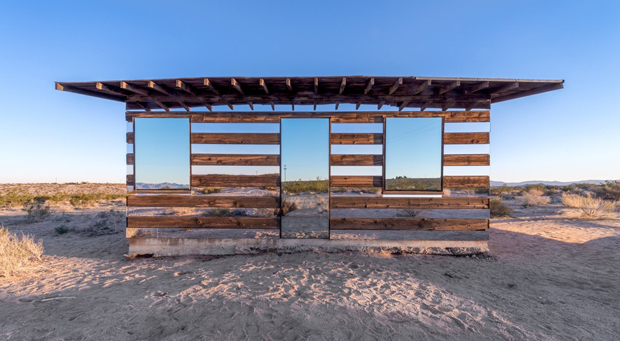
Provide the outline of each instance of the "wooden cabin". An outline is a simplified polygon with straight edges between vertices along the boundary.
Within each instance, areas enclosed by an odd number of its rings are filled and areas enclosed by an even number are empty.
[[[488,79],[472,78],[332,76],[326,77],[223,77],[84,82],[56,82],[56,89],[126,103],[127,137],[127,233],[130,254],[174,255],[247,253],[268,250],[360,250],[379,248],[397,252],[460,254],[488,251],[489,224],[490,104],[563,88],[563,80]],[[254,111],[256,105],[267,110]]]

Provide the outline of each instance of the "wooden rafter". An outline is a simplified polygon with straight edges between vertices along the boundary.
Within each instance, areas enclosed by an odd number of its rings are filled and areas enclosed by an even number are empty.
[[[211,104],[207,103],[203,103],[206,108],[211,112],[213,111],[213,106]]]
[[[389,95],[393,94],[403,83],[403,78],[398,78],[396,82],[390,87],[389,91]]]
[[[285,83],[288,89],[288,90],[292,92],[293,91],[290,78],[286,78]]]
[[[295,104],[293,103],[291,103],[292,109],[293,112],[295,109]]]
[[[234,105],[230,103],[227,102],[227,106],[232,110],[234,110]]]
[[[264,80],[264,79],[261,78],[259,81],[259,84],[263,89],[266,95],[269,95],[269,91],[267,86]]]
[[[500,86],[500,87],[493,90],[493,95],[510,90],[515,89],[519,87],[519,82],[513,82]]]
[[[455,101],[450,99],[448,99],[442,106],[442,110],[445,111],[447,110],[454,105]]]
[[[253,109],[254,111],[254,106],[252,102],[248,102],[248,104],[252,111]]]
[[[159,101],[155,101],[156,104],[161,108],[166,111],[170,111],[170,107],[166,106],[166,105]]]
[[[184,91],[194,96],[196,96],[196,92],[188,85],[184,83],[184,82],[180,80],[176,80],[175,85],[176,83],[176,88]]]
[[[431,101],[427,101],[421,106],[420,107],[420,111],[424,111],[425,110],[429,107],[432,102]]]
[[[149,112],[152,110],[141,103],[136,101],[137,102],[133,102],[142,109],[147,112]]]
[[[339,104],[339,102],[336,102],[335,105],[335,110],[338,110]]]
[[[366,89],[365,87],[364,93],[365,95],[369,93],[372,88],[375,82],[375,79],[373,78],[371,78],[367,84]]]
[[[460,86],[460,81],[458,80],[456,81],[454,81],[440,88],[439,93],[441,95],[446,93]]]
[[[413,95],[416,95],[422,93],[425,89],[431,85],[431,80],[426,80],[417,85],[416,86],[413,91]]]
[[[122,91],[118,90],[111,86],[98,82],[96,83],[96,88],[99,90],[113,94],[118,95],[125,95]]]
[[[270,102],[270,105],[272,109],[272,111],[275,111],[275,104],[272,102]]]
[[[313,110],[316,111],[316,110],[317,105],[315,101],[313,104]]]
[[[240,85],[236,80],[237,79],[231,78],[231,86],[237,90],[242,96],[246,96],[245,95]]]
[[[318,95],[319,79],[315,77],[314,80],[314,91],[315,95]]]
[[[378,103],[377,110],[380,110],[381,108],[385,103],[385,101],[382,101]]]
[[[406,101],[402,102],[399,106],[399,110],[397,111],[402,111],[409,103],[409,101]]]
[[[135,93],[145,96],[148,96],[148,91],[137,87],[126,82],[122,81],[121,83],[120,81],[120,88]]]
[[[191,111],[191,109],[187,104],[183,102],[179,102],[179,106],[180,104],[182,108],[183,107],[187,112],[189,112]]]
[[[356,105],[356,110],[358,110],[361,105],[361,102],[357,102]]]
[[[208,88],[209,89],[214,93],[219,96],[220,94],[217,89],[213,86],[211,82],[208,78],[204,78],[203,82],[204,86]]]
[[[485,89],[489,87],[489,81],[484,81],[469,88],[465,89],[464,93],[467,94],[471,94],[481,90]]]
[[[341,95],[343,92],[346,86],[346,78],[342,78],[341,84],[340,85],[339,94]]]
[[[148,86],[149,88],[164,94],[169,96],[172,95],[168,91],[157,84],[153,81],[148,81]]]

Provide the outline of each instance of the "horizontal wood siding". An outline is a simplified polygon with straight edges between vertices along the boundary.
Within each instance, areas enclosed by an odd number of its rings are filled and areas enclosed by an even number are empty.
[[[126,176],[126,180],[127,186],[134,186],[134,175],[132,174],[127,174]]]
[[[191,182],[192,186],[223,187],[278,187],[280,184],[280,179],[279,175],[201,175],[192,175]]]
[[[478,231],[483,231],[488,230],[489,220],[485,219],[421,219],[399,218],[374,219],[364,218],[332,218],[330,221],[330,229],[335,230],[455,230]]]
[[[192,195],[131,195],[127,197],[127,206],[132,207],[206,207],[229,208],[277,208],[279,205],[279,197],[251,197],[229,196],[214,196]]]
[[[280,135],[276,133],[191,133],[191,143],[196,144],[280,144]]]
[[[489,144],[490,142],[489,137],[489,133],[444,133],[444,144]]]
[[[444,188],[490,188],[490,180],[489,176],[444,176],[443,181]]]
[[[131,144],[135,143],[134,142],[134,133],[132,132],[127,132],[126,135],[126,143]]]
[[[334,144],[383,144],[383,134],[353,133],[332,133],[331,136],[331,143]]]
[[[382,187],[382,176],[331,176],[330,181],[330,186],[333,187]]]
[[[127,154],[126,157],[126,164],[129,165],[133,165],[135,161],[134,154]]]
[[[383,163],[383,155],[331,155],[331,166],[381,166]]]
[[[443,158],[444,166],[486,166],[490,165],[490,155],[486,154],[453,154],[449,155],[444,155]]]
[[[280,165],[280,155],[264,155],[242,154],[232,154],[228,155],[220,154],[191,154],[191,161],[192,165],[240,165],[247,166],[245,165],[262,166],[276,166]]]
[[[243,229],[278,229],[278,218],[248,217],[180,217],[158,216],[131,216],[127,218],[127,228],[220,228]]]
[[[489,202],[489,198],[471,197],[454,197],[432,198],[410,198],[378,197],[361,197],[363,196],[348,197],[332,196],[330,199],[330,206],[332,209],[339,208],[358,208],[381,209],[390,209],[394,208],[403,209],[413,208],[428,209],[488,209]]]

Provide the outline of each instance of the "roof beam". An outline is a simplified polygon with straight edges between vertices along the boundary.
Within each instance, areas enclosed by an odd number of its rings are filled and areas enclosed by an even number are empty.
[[[446,93],[460,86],[460,80],[456,80],[458,81],[454,81],[440,88],[439,93],[441,95]]]
[[[160,86],[153,81],[149,81],[148,84],[148,86],[149,88],[164,94],[167,95],[171,95],[168,91]]]
[[[431,85],[431,80],[426,80],[416,86],[413,91],[413,95],[416,95],[423,92],[427,87]]]
[[[55,90],[70,92],[89,96],[94,97],[122,102],[126,102],[127,98],[126,96],[118,96],[100,92],[89,90],[79,88],[72,86],[67,86],[57,82],[56,81],[55,86]]]
[[[234,110],[234,105],[228,102],[226,102],[226,105],[232,110]]]
[[[315,103],[317,102],[313,102],[313,108],[315,112],[316,110],[317,104]]]
[[[318,89],[319,83],[319,79],[315,77],[314,80],[314,91],[315,95],[318,95]]]
[[[515,89],[519,87],[519,82],[510,82],[512,83],[505,84],[494,90],[492,90],[492,94],[495,94],[510,90]]]
[[[274,112],[275,110],[275,104],[272,102],[270,102],[271,107]]]
[[[295,109],[295,104],[293,103],[291,103],[292,109],[293,112]]]
[[[184,83],[184,82],[180,80],[176,80],[176,88],[184,91],[194,96],[196,96],[196,94],[194,90],[188,85]]]
[[[361,104],[361,102],[357,102],[356,105],[356,110],[358,110]]]
[[[485,81],[478,84],[468,88],[464,91],[465,94],[469,94],[485,89],[489,87],[489,81]]]
[[[398,78],[396,82],[390,87],[389,91],[389,95],[393,94],[399,87],[399,86],[403,84],[403,78]]]
[[[107,85],[100,82],[96,82],[96,87],[98,90],[110,93],[117,95],[126,96],[123,92],[120,91],[115,89],[112,87]]]
[[[120,81],[120,88],[125,90],[133,92],[144,96],[148,96],[148,91],[137,87],[126,82],[122,81],[121,83]]]
[[[420,111],[423,111],[428,108],[428,106],[433,102],[429,101],[427,101],[421,106],[420,107]]]
[[[264,79],[261,78],[259,81],[259,84],[263,89],[267,96],[268,94],[269,96],[269,91],[264,80]]]
[[[207,103],[203,103],[206,108],[211,112],[213,111],[213,108],[211,104]]]
[[[163,102],[157,101],[154,102],[158,105],[158,106],[166,111],[170,111],[170,108],[162,103]]]
[[[252,102],[248,102],[248,104],[252,111],[254,110],[254,106]]]
[[[137,102],[133,102],[142,109],[147,112],[149,112],[152,110],[148,108],[144,105],[139,102],[135,101]]]
[[[447,110],[455,104],[455,101],[450,99],[449,100],[445,100],[447,101],[442,105],[442,111],[446,111]]]
[[[375,82],[375,79],[373,78],[371,78],[368,83],[364,91],[365,96],[367,93],[368,95],[368,93],[372,88]]]
[[[338,110],[339,104],[339,102],[336,102],[335,105],[335,110]]]
[[[183,102],[177,102],[188,112],[192,111],[191,110],[191,108]]]
[[[231,86],[237,90],[242,96],[246,96],[245,95],[240,85],[236,80],[237,79],[231,78]]]
[[[381,101],[378,103],[377,110],[380,110],[381,108],[385,103],[385,101]]]
[[[286,78],[285,83],[288,89],[288,90],[292,92],[293,91],[290,78]]]
[[[409,103],[409,101],[405,101],[401,103],[399,107],[399,111],[398,109],[399,112],[403,110]]]
[[[346,86],[346,78],[342,78],[341,84],[340,85],[339,94],[342,94]]]
[[[555,90],[562,89],[563,87],[563,83],[556,83],[554,84],[550,84],[536,88],[524,91],[518,93],[501,96],[491,99],[491,103],[496,103],[504,101],[518,98],[533,95],[542,93]]]
[[[210,80],[208,78],[204,78],[203,84],[214,93],[217,95],[221,95],[220,94],[217,90],[212,84]]]

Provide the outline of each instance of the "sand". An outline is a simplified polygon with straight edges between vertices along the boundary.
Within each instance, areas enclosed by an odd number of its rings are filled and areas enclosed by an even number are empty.
[[[493,219],[490,231],[490,252],[488,256],[466,257],[382,254],[378,253],[322,253],[264,254],[221,257],[144,258],[130,260],[122,255],[128,251],[124,232],[97,236],[87,233],[87,227],[94,218],[93,210],[76,210],[54,215],[40,223],[25,223],[22,210],[0,209],[0,219],[11,231],[24,231],[44,240],[45,260],[37,271],[14,278],[0,278],[0,339],[19,340],[405,340],[417,339],[438,340],[620,340],[620,220],[584,220],[567,218],[571,213],[558,206],[548,207],[515,210],[515,218]],[[77,230],[58,236],[53,229],[61,224]]]

